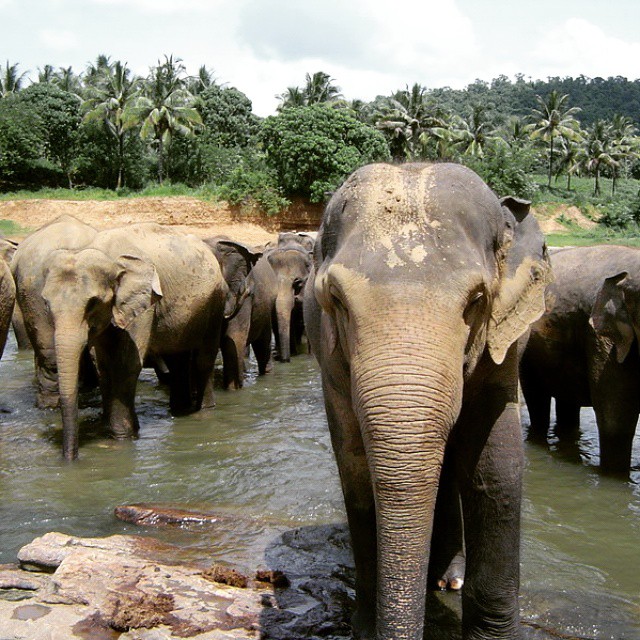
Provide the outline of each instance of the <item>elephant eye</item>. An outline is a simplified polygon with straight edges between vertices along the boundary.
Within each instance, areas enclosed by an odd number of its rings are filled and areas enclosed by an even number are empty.
[[[292,285],[294,292],[296,295],[300,293],[304,287],[305,285],[305,280],[301,278],[295,278]]]
[[[485,285],[481,284],[470,292],[464,312],[464,319],[466,324],[470,326],[480,317],[482,316],[487,304],[487,295]]]

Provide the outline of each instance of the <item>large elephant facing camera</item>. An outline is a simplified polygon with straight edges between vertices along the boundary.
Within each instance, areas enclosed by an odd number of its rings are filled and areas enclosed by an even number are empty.
[[[45,314],[32,317],[23,309],[30,324],[46,328],[53,341],[63,423],[63,455],[69,460],[78,456],[78,387],[81,356],[89,346],[94,348],[99,374],[105,420],[116,438],[130,437],[139,430],[135,407],[135,395],[138,376],[145,360],[161,359],[169,368],[171,410],[176,414],[199,410],[209,386],[219,339],[227,290],[217,261],[203,241],[152,223],[141,223],[98,233],[90,244],[81,249],[52,251],[43,269],[43,287],[31,295],[25,282],[23,297],[40,297],[45,303]]]
[[[409,164],[401,166],[369,165],[352,174],[327,204],[315,246],[314,265],[305,290],[305,326],[314,352],[320,364],[327,417],[341,479],[356,564],[356,611],[352,620],[358,637],[397,640],[422,638],[429,561],[435,507],[439,484],[454,482],[462,503],[466,560],[462,624],[464,639],[518,638],[518,606],[521,482],[523,455],[518,400],[517,340],[544,311],[544,290],[549,278],[549,266],[543,237],[526,202],[507,197],[500,201],[473,171],[454,164]]]
[[[638,337],[640,333],[640,249],[609,245],[566,249],[555,252],[550,256],[555,278],[547,293],[546,311],[543,317],[533,325],[521,362],[521,382],[531,421],[530,434],[546,437],[550,424],[550,399],[555,398],[556,421],[555,434],[560,437],[574,437],[579,426],[581,407],[593,407],[599,432],[600,466],[604,472],[625,473],[630,469],[633,440],[640,411],[640,358]]]

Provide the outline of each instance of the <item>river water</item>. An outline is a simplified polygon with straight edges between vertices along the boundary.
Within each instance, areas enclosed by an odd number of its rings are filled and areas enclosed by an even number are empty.
[[[297,356],[288,364],[275,363],[273,372],[259,379],[251,365],[244,390],[230,392],[218,390],[215,410],[178,419],[169,415],[167,394],[151,372],[143,372],[137,393],[141,431],[137,441],[114,441],[107,438],[100,425],[99,396],[89,397],[82,411],[80,458],[74,465],[62,462],[59,412],[35,409],[32,354],[17,351],[11,335],[0,368],[0,562],[15,562],[18,548],[50,530],[91,538],[119,533],[148,534],[181,547],[186,558],[207,564],[219,560],[251,571],[263,563],[265,546],[279,533],[297,526],[344,522],[342,499],[324,416],[318,370],[312,356]],[[563,637],[623,640],[640,640],[640,433],[636,435],[632,470],[628,478],[610,478],[599,474],[597,438],[592,410],[582,409],[582,439],[573,446],[562,445],[550,437],[547,443],[525,443],[526,459],[522,572],[523,611],[531,619],[563,629]],[[117,520],[113,513],[115,506],[143,502],[177,506],[220,514],[220,520],[215,526],[180,528],[144,528]],[[528,416],[523,409],[525,435]]]

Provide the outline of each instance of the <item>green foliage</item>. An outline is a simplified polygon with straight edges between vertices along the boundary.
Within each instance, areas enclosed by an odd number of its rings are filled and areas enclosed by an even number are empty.
[[[479,174],[498,196],[510,195],[526,199],[533,199],[539,187],[531,175],[531,170],[534,159],[532,151],[528,149],[521,149],[509,148],[504,145],[500,145],[480,158],[472,156],[465,156],[460,160]]]
[[[313,202],[323,201],[326,193],[335,190],[350,173],[362,165],[375,161],[389,160],[389,149],[382,135],[371,127],[362,123],[343,111],[323,105],[284,109],[279,115],[268,117],[263,123],[262,140],[269,165],[273,167],[286,194],[307,197]]]
[[[41,122],[40,131],[43,137],[42,141],[44,152],[44,159],[53,163],[67,176],[70,186],[72,181],[73,165],[81,118],[80,113],[80,100],[76,95],[51,84],[34,84],[17,93],[19,104],[37,114]]]
[[[214,84],[199,94],[197,104],[197,108],[201,116],[204,127],[201,136],[203,142],[224,147],[245,147],[258,132],[260,119],[252,113],[252,104],[245,94],[235,88],[224,88]]]
[[[35,166],[44,153],[44,140],[43,123],[36,110],[20,103],[15,93],[0,100],[0,175],[3,181],[10,181],[21,182],[26,181],[29,173]]]

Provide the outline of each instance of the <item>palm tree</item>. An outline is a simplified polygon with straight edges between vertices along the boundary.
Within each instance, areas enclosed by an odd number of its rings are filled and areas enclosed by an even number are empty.
[[[28,73],[28,72],[19,73],[18,70],[19,64],[17,63],[10,65],[7,59],[5,67],[2,71],[2,75],[0,78],[0,96],[5,96],[11,93],[18,92],[22,87],[23,82]]]
[[[487,109],[486,105],[477,103],[473,105],[466,120],[461,118],[457,120],[457,128],[454,127],[451,131],[454,145],[461,154],[478,158],[483,158],[486,146],[491,143],[505,144],[503,139],[492,129],[489,121],[486,115]]]
[[[569,139],[577,139],[579,123],[574,116],[581,110],[576,107],[567,108],[568,94],[560,96],[556,89],[549,94],[546,102],[541,96],[537,95],[536,98],[541,108],[533,110],[534,115],[537,120],[531,134],[532,139],[541,139],[548,143],[548,186],[551,186],[553,160],[554,154],[554,142],[559,135]]]
[[[203,65],[199,68],[197,76],[190,76],[187,82],[187,88],[193,96],[197,96],[207,89],[216,84],[213,71],[208,70],[206,66]]]
[[[73,93],[79,96],[82,91],[82,85],[80,76],[76,75],[71,66],[65,68],[61,67],[54,75],[53,82],[60,88],[70,93]]]
[[[600,181],[601,171],[604,166],[615,168],[619,163],[612,153],[612,132],[611,125],[603,120],[597,120],[587,132],[587,137],[585,146],[583,150],[583,163],[586,169],[594,175],[595,182],[594,187],[594,195],[597,196],[601,194]]]
[[[132,78],[130,71],[124,63],[117,62],[101,67],[99,72],[92,77],[92,83],[87,89],[89,96],[83,106],[87,110],[84,120],[89,121],[102,120],[118,144],[118,173],[116,189],[120,189],[123,185],[124,161],[124,147],[126,132],[133,126],[135,119],[132,115],[132,108],[139,92],[140,82],[138,78]]]
[[[333,84],[333,79],[325,72],[319,71],[311,75],[307,73],[305,77],[306,81],[305,87],[303,90],[306,100],[306,104],[309,105],[320,103],[331,102],[341,97],[340,88]]]
[[[165,61],[152,68],[149,76],[143,84],[142,95],[137,98],[131,122],[138,122],[142,124],[140,135],[144,139],[151,139],[157,142],[158,166],[158,177],[160,183],[164,181],[164,147],[169,145],[173,136],[177,134],[188,135],[193,133],[196,127],[202,124],[202,120],[194,104],[195,98],[187,89],[183,77],[185,70],[181,59],[165,56]]]
[[[111,69],[112,65],[110,61],[110,56],[103,54],[97,56],[96,61],[92,63],[88,63],[84,76],[85,85],[93,85],[102,81],[106,73]]]
[[[38,68],[38,83],[50,83],[54,81],[55,75],[55,70],[53,66],[47,63],[42,69]]]
[[[564,172],[567,176],[567,190],[571,190],[571,177],[579,171],[582,154],[582,150],[581,141],[571,140],[561,136],[560,141],[560,153],[556,176],[557,177]]]
[[[306,106],[307,103],[304,91],[298,87],[292,87],[287,88],[285,92],[276,96],[280,101],[280,102],[276,109],[279,113],[285,109],[291,107],[297,107]]]
[[[619,114],[614,114],[611,124],[611,152],[618,164],[612,167],[612,195],[615,195],[616,180],[619,176],[619,166],[628,167],[629,161],[638,157],[638,150],[637,139],[635,135],[637,130],[633,122],[632,118]]]

